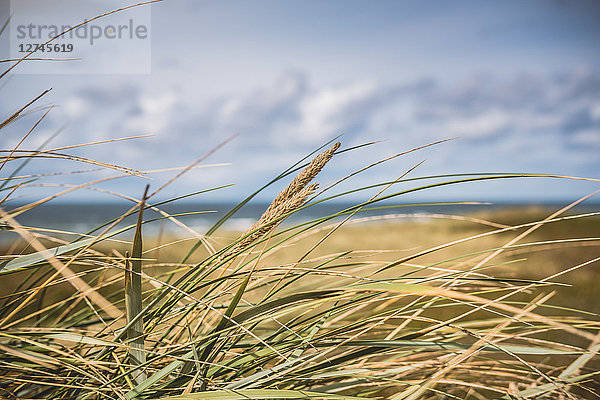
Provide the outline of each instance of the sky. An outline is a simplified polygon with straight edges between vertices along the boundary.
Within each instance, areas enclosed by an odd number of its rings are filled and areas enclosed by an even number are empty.
[[[149,23],[149,47],[123,49],[124,43],[106,47],[108,64],[97,63],[94,73],[72,73],[64,63],[31,61],[40,73],[19,73],[18,67],[0,81],[0,112],[2,120],[47,88],[53,88],[37,105],[56,105],[19,148],[36,149],[59,131],[47,148],[140,135],[152,137],[74,149],[70,153],[147,172],[190,165],[232,135],[236,137],[162,191],[158,197],[167,198],[229,184],[234,186],[193,197],[199,201],[238,201],[311,152],[339,135],[344,149],[373,141],[378,143],[337,155],[318,179],[323,186],[385,157],[444,139],[452,140],[405,155],[356,175],[335,190],[342,191],[397,179],[401,176],[413,177],[465,173],[541,173],[600,179],[600,3],[596,1],[377,1],[236,1],[168,0],[145,7]],[[599,182],[530,178],[455,185],[419,191],[402,197],[397,201],[570,201],[600,189]],[[47,185],[19,189],[18,195],[29,200],[56,192],[62,183],[76,184],[114,175],[114,170],[43,177],[39,183]],[[148,173],[149,179],[129,176],[92,185],[96,188],[139,197],[146,183],[156,190],[178,171]],[[46,110],[40,106],[3,130],[0,140],[1,149],[12,149]],[[87,1],[84,7],[66,7],[59,12],[72,22],[132,3],[129,1]],[[83,163],[41,160],[28,164],[21,174],[80,171],[93,168]],[[81,189],[62,198],[66,201],[112,201],[114,195]],[[141,18],[141,11],[133,9],[97,21],[105,24],[120,18]],[[11,41],[5,33],[0,38],[3,59],[10,58]],[[371,197],[378,188],[343,197],[354,201]],[[268,201],[282,187],[276,185],[258,196]],[[2,22],[11,12],[8,1],[2,0]],[[387,191],[400,191],[418,184],[407,182]],[[8,175],[18,164],[9,164],[0,174]],[[139,65],[144,71],[130,73]],[[0,63],[2,71],[11,64]],[[123,54],[134,57],[124,62]]]

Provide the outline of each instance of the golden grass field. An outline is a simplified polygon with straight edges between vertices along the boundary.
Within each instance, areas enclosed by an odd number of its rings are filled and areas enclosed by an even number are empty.
[[[143,209],[152,208],[168,219],[175,218],[147,202],[149,188],[129,211],[106,224],[92,235],[68,234],[21,225],[14,219],[48,199],[3,211],[5,244],[0,293],[0,375],[0,388],[13,398],[174,399],[184,400],[291,399],[342,399],[371,398],[405,400],[448,398],[596,398],[599,390],[600,312],[596,291],[600,219],[594,207],[535,208],[517,207],[463,215],[431,214],[390,214],[380,217],[361,217],[361,210],[404,192],[374,198],[330,217],[348,215],[347,220],[314,220],[290,228],[284,220],[310,202],[319,185],[311,182],[341,147],[337,142],[302,167],[303,159],[271,183],[300,170],[247,232],[235,232],[215,228],[197,236],[147,235]],[[430,186],[485,179],[524,178],[520,175],[476,175]],[[118,222],[136,214],[138,222],[122,231]],[[388,189],[395,181],[377,185]]]
[[[365,264],[364,269],[367,273],[372,262],[389,262],[433,247],[495,230],[502,226],[513,226],[542,220],[557,210],[532,206],[479,212],[468,215],[435,215],[427,217],[409,216],[404,215],[362,220],[359,216],[347,222],[333,234],[322,242],[311,254],[310,259],[329,256],[352,249],[351,257]],[[496,277],[538,280],[543,279],[597,257],[600,240],[595,241],[538,245],[531,247],[504,250],[493,264],[512,263],[493,267],[492,272],[485,272]],[[565,285],[551,288],[556,291],[555,301],[567,306],[600,314],[600,296],[596,291],[596,283],[600,276],[599,263],[593,263],[551,280]],[[549,223],[539,228],[517,243],[522,244],[557,240],[596,237],[600,231],[600,216]],[[458,244],[414,260],[415,267],[477,252],[504,246],[526,228],[516,231],[500,233]],[[261,258],[261,266],[292,265],[332,228],[334,224],[284,247]],[[189,249],[193,240],[163,237],[159,245],[155,238],[146,239],[147,267],[152,269],[155,263],[167,262],[181,258]],[[457,270],[465,270],[490,253],[479,254],[443,263],[438,268]],[[242,232],[219,232],[210,241],[218,248],[227,245]],[[190,263],[201,261],[208,253],[199,251],[190,259]],[[497,226],[486,225],[487,221]]]
[[[331,159],[349,151],[369,152],[378,142],[354,143],[354,136],[343,147],[336,137],[277,172],[206,231],[182,237],[169,233],[155,235],[146,223],[183,223],[176,218],[204,213],[167,214],[174,202],[184,202],[227,187],[226,181],[208,188],[195,181],[192,191],[172,197],[172,184],[235,138],[235,134],[211,148],[198,149],[213,140],[169,140],[190,153],[205,152],[191,164],[182,167],[140,170],[117,164],[113,154],[124,154],[124,161],[154,161],[141,146],[132,148],[140,154],[83,152],[108,159],[86,158],[78,149],[100,145],[119,146],[119,141],[145,138],[147,131],[131,136],[80,143],[93,132],[77,131],[72,145],[51,144],[63,128],[48,136],[44,120],[56,105],[46,103],[50,89],[43,88],[35,98],[26,86],[13,92],[21,105],[0,120],[0,130],[12,144],[1,154],[0,212],[0,399],[109,400],[361,400],[451,400],[600,399],[600,203],[589,203],[595,192],[565,207],[498,207],[465,215],[390,214],[383,217],[362,217],[361,211],[388,209],[388,201],[401,203],[428,190],[485,181],[548,179],[589,183],[589,192],[597,189],[598,177],[577,177],[540,173],[453,173],[447,168],[427,177],[412,175],[422,162],[414,164],[398,176],[388,162],[453,139],[421,143],[364,166],[361,154],[335,182],[318,187],[328,180],[319,175]],[[95,231],[61,232],[61,218],[79,222],[72,208],[65,214],[53,213],[55,226],[43,226],[49,219],[24,217],[88,188],[129,202],[129,209],[116,218],[104,213]],[[244,233],[223,229],[243,206],[265,196],[264,190],[281,190],[261,216]],[[306,207],[324,205],[337,209],[339,202],[378,190],[374,197],[335,213],[290,228],[291,221]],[[132,193],[134,185],[119,193],[109,180],[148,178],[165,173],[142,193]],[[73,30],[106,16],[160,0],[151,0],[95,16],[47,40],[41,48]],[[354,176],[372,168],[382,172],[373,180],[342,190]],[[0,75],[2,88],[18,64],[33,60],[36,48],[10,64]],[[106,110],[93,108],[80,118],[99,118]],[[473,205],[477,202],[442,202],[429,205]],[[28,170],[30,161],[55,164]],[[12,17],[0,29],[1,36]]]

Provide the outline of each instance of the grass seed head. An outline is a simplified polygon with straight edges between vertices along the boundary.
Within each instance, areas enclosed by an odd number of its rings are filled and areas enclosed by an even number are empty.
[[[318,184],[309,184],[321,171],[340,146],[340,142],[336,142],[332,147],[326,150],[314,158],[291,182],[285,189],[281,191],[258,220],[242,236],[248,236],[226,253],[223,257],[237,252],[260,238],[274,228],[276,224],[281,221],[283,217],[304,205],[310,195],[311,195],[318,189]]]

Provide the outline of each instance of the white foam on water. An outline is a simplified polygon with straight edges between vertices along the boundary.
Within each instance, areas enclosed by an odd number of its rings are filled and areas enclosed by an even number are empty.
[[[238,231],[244,231],[250,228],[255,221],[255,219],[253,218],[231,218],[224,224],[224,228],[227,230]]]

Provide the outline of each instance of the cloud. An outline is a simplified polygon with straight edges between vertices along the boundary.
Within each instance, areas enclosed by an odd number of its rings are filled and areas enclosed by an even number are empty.
[[[165,131],[172,122],[173,111],[178,104],[178,100],[175,93],[170,92],[152,96],[141,96],[137,101],[137,112],[126,120],[125,128],[132,132],[138,131],[143,132],[153,132],[157,134],[165,133]]]
[[[569,74],[552,76],[525,74],[510,80],[498,80],[491,77],[479,77],[456,86],[440,87],[424,96],[414,93],[416,97],[416,106],[413,116],[408,116],[409,121],[402,121],[402,125],[410,125],[416,130],[423,126],[453,136],[459,136],[469,141],[507,139],[511,136],[543,136],[552,137],[556,135],[566,144],[575,144],[581,134],[592,135],[600,126],[598,115],[598,102],[600,98],[600,77],[589,70],[576,70]]]
[[[217,141],[235,133],[240,133],[242,143],[253,148],[285,147],[292,145],[306,148],[317,145],[337,134],[345,134],[350,137],[392,138],[402,134],[404,139],[429,140],[445,137],[459,136],[465,141],[493,140],[508,136],[559,134],[566,142],[579,143],[581,135],[593,136],[600,126],[600,77],[589,70],[576,70],[571,73],[553,76],[524,74],[511,80],[500,80],[483,75],[455,85],[445,85],[431,80],[407,84],[387,84],[370,80],[348,82],[343,84],[315,86],[304,73],[296,71],[289,72],[276,79],[272,85],[250,91],[190,102],[175,90],[161,93],[147,92],[138,87],[91,87],[79,91],[63,104],[66,114],[88,131],[102,131],[106,138],[114,137],[117,132],[127,135],[155,133],[161,143],[178,139],[193,144]],[[106,118],[91,118],[92,113],[106,114]]]
[[[299,105],[299,118],[297,130],[301,138],[312,144],[322,141],[345,130],[351,130],[354,126],[361,125],[368,119],[373,111],[373,105],[379,96],[379,88],[372,82],[358,82],[346,86],[334,88],[326,88],[312,93],[302,100]]]
[[[422,172],[479,171],[483,170],[553,172],[589,176],[600,167],[597,155],[600,151],[600,77],[591,70],[577,69],[560,75],[523,74],[508,80],[488,75],[475,76],[467,81],[449,84],[431,79],[402,83],[361,80],[318,86],[303,71],[288,71],[268,85],[214,98],[198,97],[192,99],[176,88],[158,92],[149,87],[116,81],[109,85],[89,85],[72,93],[60,104],[59,113],[41,128],[49,135],[67,120],[70,124],[67,135],[58,142],[65,144],[143,134],[156,134],[153,138],[110,145],[93,146],[75,152],[95,159],[145,170],[187,165],[230,135],[240,133],[238,138],[211,158],[211,162],[234,162],[230,169],[196,171],[180,182],[179,188],[217,185],[234,181],[240,184],[240,191],[247,192],[334,136],[343,133],[346,146],[378,139],[392,139],[377,150],[377,158],[440,139],[458,136],[460,140],[441,146]],[[336,164],[341,168],[357,159],[349,159]],[[232,169],[245,178],[231,174]],[[343,174],[333,168],[333,174]]]

